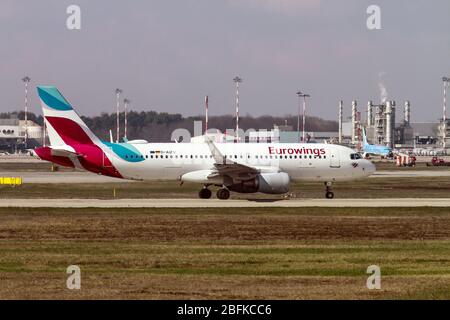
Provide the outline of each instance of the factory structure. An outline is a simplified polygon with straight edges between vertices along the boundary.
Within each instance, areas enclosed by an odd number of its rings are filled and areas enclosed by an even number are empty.
[[[351,114],[350,121],[344,122],[343,115],[343,101],[339,102],[339,134],[338,141],[342,144],[350,144],[360,149],[362,142],[362,129],[365,128],[367,138],[370,143],[380,145],[385,145],[392,148],[399,147],[410,147],[414,145],[415,141],[414,129],[411,124],[411,106],[409,101],[405,101],[402,109],[403,113],[403,117],[400,121],[396,122],[396,102],[390,100],[376,105],[372,101],[368,101],[365,114],[367,116],[362,118],[361,113],[358,109],[358,103],[355,99],[351,104]]]
[[[368,101],[364,111],[365,117],[361,116],[361,112],[358,106],[358,102],[355,99],[351,104],[351,116],[345,121],[343,115],[343,102],[339,101],[338,119],[339,125],[338,143],[342,144],[351,145],[357,149],[361,149],[363,141],[362,134],[363,127],[365,129],[368,142],[372,144],[384,145],[394,149],[411,149],[415,148],[419,145],[424,145],[428,148],[442,149],[445,154],[450,146],[450,120],[441,118],[439,122],[419,123],[411,123],[411,104],[408,100],[398,106],[394,100],[387,100],[379,104],[375,104],[371,101]],[[399,113],[402,115],[399,120],[396,117]]]

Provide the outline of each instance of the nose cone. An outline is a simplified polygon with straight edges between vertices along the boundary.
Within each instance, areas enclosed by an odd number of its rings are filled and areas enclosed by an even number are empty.
[[[369,176],[376,172],[376,168],[375,166],[371,161],[367,160],[361,160],[363,161],[362,165],[362,169],[365,176]]]

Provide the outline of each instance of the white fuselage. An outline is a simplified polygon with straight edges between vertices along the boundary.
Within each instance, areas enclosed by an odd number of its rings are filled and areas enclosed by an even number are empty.
[[[217,143],[216,145],[221,154],[233,162],[258,168],[262,172],[270,172],[279,171],[286,172],[291,180],[334,181],[352,180],[368,176],[375,171],[375,167],[370,161],[353,157],[356,152],[349,148],[337,145],[325,144],[292,144],[278,143],[274,144],[262,143]],[[143,180],[178,180],[182,175],[193,171],[214,169],[215,160],[208,145],[204,143],[140,143],[131,145],[139,152],[139,155],[127,154],[119,156],[112,152],[108,152],[109,157],[116,168],[124,178]]]

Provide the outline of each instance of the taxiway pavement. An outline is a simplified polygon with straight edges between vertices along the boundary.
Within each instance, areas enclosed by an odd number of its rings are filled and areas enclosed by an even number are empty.
[[[200,199],[115,199],[109,200],[101,199],[29,199],[27,202],[22,199],[2,199],[0,202],[0,207],[11,207],[34,208],[44,207],[61,208],[169,208],[218,208],[243,207],[247,208],[252,207],[355,207],[420,207],[424,206],[437,207],[450,207],[450,198],[384,198],[382,199],[317,199],[261,200],[226,200],[210,199],[206,200]]]

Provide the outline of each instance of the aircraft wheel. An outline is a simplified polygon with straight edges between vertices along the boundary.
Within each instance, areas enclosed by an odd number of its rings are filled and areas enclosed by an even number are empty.
[[[212,192],[208,188],[204,188],[199,191],[199,198],[203,199],[207,199],[211,198]]]
[[[217,198],[222,200],[226,200],[229,199],[230,195],[230,191],[229,190],[225,188],[222,188],[217,191]]]
[[[329,199],[333,199],[334,197],[334,193],[330,191],[327,191],[325,195],[326,198]]]

